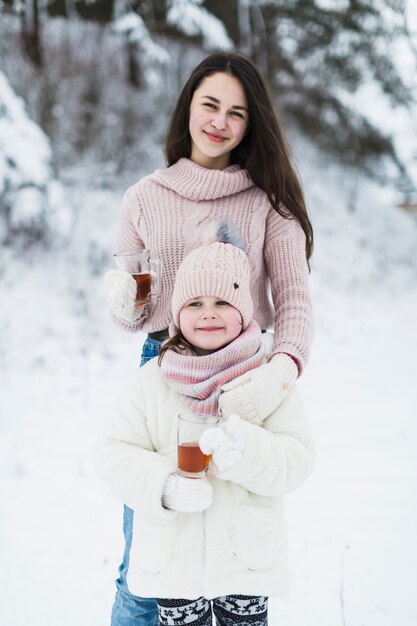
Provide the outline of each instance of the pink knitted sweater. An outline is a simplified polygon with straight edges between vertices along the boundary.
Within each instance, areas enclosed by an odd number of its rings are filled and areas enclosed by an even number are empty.
[[[163,265],[162,294],[148,305],[144,317],[133,323],[118,320],[119,325],[133,333],[140,329],[149,332],[165,329],[171,322],[170,304],[176,272],[183,258],[192,249],[200,245],[209,223],[216,219],[225,218],[234,223],[246,240],[251,273],[251,292],[254,304],[254,318],[263,329],[274,328],[275,338],[272,353],[286,352],[295,358],[301,372],[309,357],[313,332],[312,311],[308,285],[308,271],[305,254],[305,235],[296,219],[283,219],[271,206],[265,193],[254,185],[246,171],[235,165],[222,170],[206,169],[188,159],[183,158],[170,168],[157,170],[129,188],[123,199],[117,243],[118,251],[148,247],[152,257],[160,259]]]

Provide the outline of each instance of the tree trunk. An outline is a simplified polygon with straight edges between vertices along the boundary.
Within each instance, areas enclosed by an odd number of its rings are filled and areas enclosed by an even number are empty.
[[[252,16],[254,27],[254,35],[255,45],[253,45],[254,51],[256,55],[256,63],[264,75],[267,76],[268,72],[268,59],[267,36],[265,21],[261,9],[257,3],[252,4]]]
[[[136,45],[128,40],[127,36],[126,41],[127,67],[128,79],[129,84],[135,88],[140,89],[143,85],[143,79],[141,67],[137,56]]]
[[[21,22],[21,41],[23,50],[30,60],[39,68],[43,66],[43,59],[41,39],[39,13],[39,0],[26,0],[22,13]]]
[[[252,52],[251,30],[250,17],[250,6],[251,0],[238,0],[238,13],[239,35],[239,47],[242,52],[250,56]]]
[[[67,17],[69,20],[73,20],[77,19],[78,15],[75,6],[75,1],[73,0],[64,0],[65,5],[65,9]]]

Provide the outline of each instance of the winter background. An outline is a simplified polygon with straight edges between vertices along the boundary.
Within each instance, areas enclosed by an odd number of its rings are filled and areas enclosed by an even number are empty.
[[[13,2],[0,4],[0,275],[1,279],[0,394],[0,551],[0,622],[9,626],[87,626],[108,624],[114,593],[114,580],[123,551],[122,506],[95,474],[91,452],[99,424],[138,363],[143,335],[126,335],[112,324],[101,288],[101,276],[110,267],[121,197],[127,186],[164,163],[161,148],[169,109],[184,74],[210,49],[231,47],[231,40],[222,22],[197,0],[170,2],[170,28],[184,31],[169,47],[166,31],[154,37],[139,13],[121,9],[108,28],[75,18],[43,18],[43,52],[55,61],[24,57],[19,37],[24,20]],[[417,403],[415,353],[417,346],[417,224],[415,186],[417,182],[417,108],[413,99],[406,105],[394,104],[371,77],[353,92],[339,88],[339,97],[390,135],[409,182],[395,180],[393,161],[384,156],[375,169],[343,163],[289,120],[289,135],[303,182],[316,237],[311,277],[316,329],[312,359],[300,383],[317,441],[317,467],[305,485],[287,498],[292,585],[288,596],[270,602],[270,626],[415,626],[417,622],[417,466]],[[393,40],[390,51],[404,83],[415,98],[417,7],[412,0],[406,6],[408,36]],[[115,52],[124,46],[143,62],[136,67],[137,84],[122,90]],[[333,2],[322,0],[316,3],[325,11]],[[69,109],[77,103],[84,106],[71,116]],[[69,17],[76,3],[65,3]],[[378,9],[396,2],[374,2]],[[82,80],[70,80],[81,69]]]

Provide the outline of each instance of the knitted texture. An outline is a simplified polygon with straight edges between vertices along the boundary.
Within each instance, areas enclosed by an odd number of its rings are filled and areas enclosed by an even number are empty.
[[[262,363],[263,353],[260,328],[256,322],[252,321],[246,330],[241,333],[236,339],[223,348],[209,355],[194,356],[187,350],[180,352],[169,350],[164,354],[161,365],[161,371],[168,385],[177,393],[181,395],[185,404],[191,411],[202,414],[217,415],[218,411],[218,401],[222,385],[245,373],[257,367]]]
[[[139,320],[143,314],[145,306],[144,305],[137,308],[136,302],[137,286],[135,281],[130,273],[122,270],[109,270],[103,278],[103,284],[106,299],[114,315],[130,322]]]
[[[151,332],[167,328],[172,321],[171,300],[176,273],[184,257],[200,245],[209,223],[225,218],[237,228],[244,238],[251,272],[251,293],[254,306],[254,317],[262,329],[274,327],[275,337],[272,353],[285,352],[294,357],[301,371],[309,358],[313,329],[312,313],[308,282],[308,271],[305,254],[305,235],[296,219],[285,219],[272,208],[265,193],[255,186],[245,171],[235,165],[222,170],[212,170],[204,168],[187,159],[180,159],[176,164],[166,169],[157,170],[128,189],[123,200],[117,243],[117,250],[149,248],[152,258],[159,258],[163,264],[161,296],[148,303],[146,316],[137,322],[117,322],[126,330]]]
[[[225,417],[237,412],[241,418],[255,424],[261,424],[283,400],[297,377],[297,367],[291,357],[282,353],[276,355],[267,363],[244,377],[240,377],[223,386],[219,404],[219,412]]]
[[[190,252],[183,261],[177,273],[172,299],[172,311],[174,324],[179,328],[179,315],[182,308],[187,301],[200,296],[211,296],[220,298],[233,306],[240,312],[242,317],[243,329],[247,328],[252,318],[253,312],[253,305],[250,290],[250,271],[248,259],[244,251],[234,245],[215,242],[210,245],[200,247]]]

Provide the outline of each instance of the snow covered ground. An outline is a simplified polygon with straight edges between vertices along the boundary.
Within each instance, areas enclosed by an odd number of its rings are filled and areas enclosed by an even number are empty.
[[[355,196],[356,214],[344,209],[353,184],[328,166],[325,185],[312,167],[306,169],[305,182],[317,236],[312,282],[316,319],[316,335],[312,359],[300,384],[310,414],[317,441],[317,466],[314,474],[301,489],[287,497],[288,525],[291,551],[292,589],[286,598],[271,600],[270,626],[416,626],[415,590],[417,586],[417,477],[415,455],[417,444],[417,403],[415,353],[417,338],[416,221],[391,207],[389,194],[363,183]],[[143,337],[125,334],[110,322],[99,281],[110,257],[122,189],[90,188],[82,180],[66,186],[67,200],[78,210],[70,247],[43,256],[27,252],[20,260],[5,251],[1,252],[2,292],[0,354],[1,395],[0,400],[0,541],[2,560],[0,571],[0,622],[9,626],[106,626],[115,592],[113,583],[122,554],[122,506],[96,475],[90,459],[94,438],[104,413],[137,364]]]

